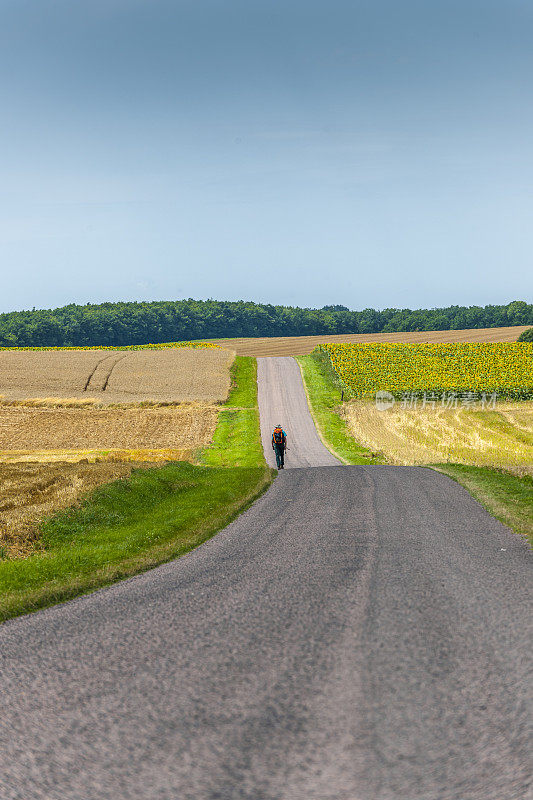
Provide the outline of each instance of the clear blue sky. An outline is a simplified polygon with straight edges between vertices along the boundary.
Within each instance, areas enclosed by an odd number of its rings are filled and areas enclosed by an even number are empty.
[[[355,309],[497,303],[533,297],[533,2],[527,0],[201,0],[0,0],[0,255],[2,272],[0,311],[122,299],[218,298],[312,306],[339,303]]]

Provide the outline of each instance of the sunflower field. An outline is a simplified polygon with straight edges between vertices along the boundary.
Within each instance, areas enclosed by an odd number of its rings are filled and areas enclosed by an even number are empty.
[[[376,391],[387,391],[399,398],[408,393],[421,396],[426,393],[433,393],[438,396],[453,393],[480,397],[485,393],[496,393],[502,397],[516,399],[529,399],[533,397],[533,343],[467,343],[417,344],[391,343],[332,344],[320,345],[315,351],[316,355],[322,358],[327,355],[335,372],[343,386],[355,397],[373,396]]]
[[[80,350],[122,351],[153,350],[185,348],[204,349],[216,348],[219,345],[208,342],[198,341],[179,341],[181,342],[155,343],[132,345],[75,345],[53,346],[0,346],[0,351],[76,351]]]

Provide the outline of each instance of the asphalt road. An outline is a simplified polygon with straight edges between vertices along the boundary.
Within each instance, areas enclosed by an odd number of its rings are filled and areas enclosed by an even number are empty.
[[[285,469],[297,467],[340,466],[340,462],[326,449],[319,437],[309,411],[300,371],[296,359],[289,357],[257,358],[258,370],[258,393],[262,439],[265,456],[271,467],[277,467],[271,444],[272,429],[280,423],[286,432],[288,444],[285,461]]]
[[[0,797],[4,800],[330,800],[529,800],[531,796],[530,684],[531,664],[531,587],[528,550],[523,541],[488,515],[456,482],[429,470],[412,467],[365,466],[290,469],[280,474],[269,492],[215,538],[181,559],[97,593],[1,626]]]

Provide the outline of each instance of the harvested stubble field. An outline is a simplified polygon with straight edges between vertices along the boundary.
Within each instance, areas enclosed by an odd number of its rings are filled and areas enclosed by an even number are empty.
[[[410,343],[501,342],[514,342],[522,332],[531,326],[513,326],[496,328],[415,332],[362,334],[347,334],[311,336],[246,338],[209,340],[223,348],[227,347],[233,349],[240,356],[268,357],[273,356],[294,356],[310,354],[317,345],[325,343],[358,343],[387,342]]]
[[[64,464],[16,463],[18,464],[0,464],[0,558],[24,558],[31,554],[38,545],[39,524],[43,517],[56,511],[75,504],[81,496],[102,484],[127,476],[135,466],[148,466],[128,463]]]
[[[24,405],[0,405],[0,461],[27,460],[46,460],[104,457],[100,451],[135,451],[139,460],[144,460],[143,450],[148,460],[152,460],[159,449],[162,457],[172,457],[171,451],[181,451],[173,457],[188,457],[195,449],[205,447],[211,442],[218,418],[217,406],[192,403],[184,405],[148,408],[138,407],[108,408],[33,407]],[[126,453],[110,452],[111,458],[127,457]]]
[[[137,403],[144,401],[159,402],[194,402],[213,403],[226,401],[230,386],[230,368],[235,356],[234,351],[220,348],[201,349],[180,347],[165,349],[129,351],[76,350],[0,351],[0,396],[6,401],[46,399],[51,405],[56,398],[85,401],[97,404]]]
[[[406,465],[450,462],[480,466],[500,467],[518,475],[533,474],[533,402],[498,403],[494,409],[460,407],[454,408],[403,408],[398,401],[391,409],[379,410],[371,400],[355,400],[344,404],[340,412],[354,438],[372,450],[382,452],[390,463]]]

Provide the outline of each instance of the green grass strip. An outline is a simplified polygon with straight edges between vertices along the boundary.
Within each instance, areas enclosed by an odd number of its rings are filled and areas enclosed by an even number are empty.
[[[258,408],[257,381],[257,361],[255,357],[236,356],[236,357],[231,369],[231,387],[229,395],[225,405],[229,407],[250,408]]]
[[[338,414],[338,410],[341,404],[341,393],[343,386],[336,380],[334,370],[323,359],[311,354],[297,357],[300,367],[312,415],[319,433],[326,447],[343,462],[347,464],[370,464],[383,463],[383,459],[372,455],[371,450],[358,443],[350,433],[346,424]]]
[[[257,360],[252,357],[236,357],[232,372],[233,387],[226,403],[219,413],[219,419],[212,445],[204,450],[200,460],[202,464],[210,466],[228,466],[253,467],[266,466],[261,442],[259,416],[257,400]]]
[[[183,462],[170,462],[160,468],[134,470],[130,477],[102,486],[90,495],[81,506],[56,514],[43,524],[41,543],[44,549],[29,558],[0,562],[0,621],[62,601],[148,569],[190,551],[224,527],[259,496],[271,483],[270,471],[265,468],[213,468],[196,466]]]
[[[439,464],[432,467],[463,485],[482,506],[491,514],[516,533],[526,537],[533,546],[533,478],[529,476],[517,476],[504,470],[458,464]]]

